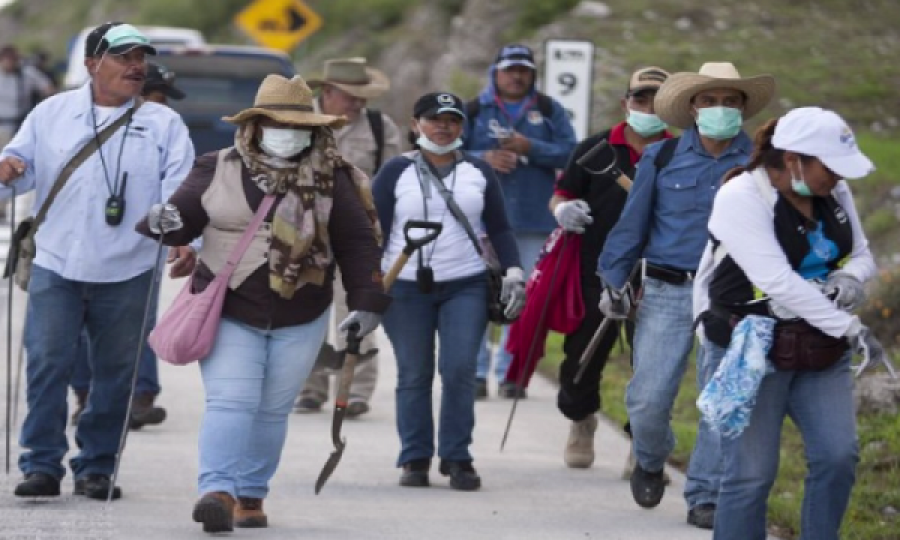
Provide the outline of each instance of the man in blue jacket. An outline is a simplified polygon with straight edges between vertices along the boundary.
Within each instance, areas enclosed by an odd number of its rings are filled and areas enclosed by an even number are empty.
[[[464,148],[471,154],[482,158],[490,164],[500,179],[506,203],[506,210],[514,229],[525,272],[530,274],[546,237],[557,225],[547,203],[552,197],[557,170],[564,168],[576,142],[575,133],[565,110],[557,101],[537,91],[535,87],[536,69],[532,50],[524,45],[512,44],[503,47],[489,70],[488,83],[476,100],[469,103],[467,109],[468,120]],[[500,396],[513,398],[518,390],[523,398],[525,389],[517,389],[514,381],[504,381],[512,357],[505,351],[508,329],[505,325],[501,336],[496,368]],[[486,397],[490,357],[485,341],[478,359],[478,398]]]

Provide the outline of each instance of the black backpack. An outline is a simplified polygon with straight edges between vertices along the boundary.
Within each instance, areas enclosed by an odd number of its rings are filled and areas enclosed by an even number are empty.
[[[377,109],[366,109],[366,112],[376,146],[375,157],[375,164],[373,174],[377,173],[383,161],[383,156],[385,143],[384,128],[382,113]]]

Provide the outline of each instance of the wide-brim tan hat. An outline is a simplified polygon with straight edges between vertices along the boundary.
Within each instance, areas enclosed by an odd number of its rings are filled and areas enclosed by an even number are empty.
[[[336,128],[346,125],[347,119],[342,116],[327,115],[315,112],[313,104],[314,97],[312,91],[301,76],[295,76],[289,80],[281,75],[271,74],[264,79],[258,90],[253,107],[248,108],[230,117],[223,117],[224,121],[240,124],[258,116],[263,116],[281,123],[303,127],[320,127],[325,126]]]
[[[390,82],[388,78],[383,72],[367,65],[366,59],[361,57],[327,60],[324,67],[324,75],[319,78],[313,78],[309,80],[309,87],[316,88],[327,84],[334,86],[355,97],[363,99],[374,99],[382,95],[390,89]]]
[[[687,129],[693,126],[695,121],[691,111],[691,99],[703,90],[727,88],[738,90],[747,97],[742,116],[746,121],[760,112],[768,105],[775,93],[775,79],[770,75],[742,78],[733,64],[725,62],[703,64],[698,73],[683,72],[672,74],[660,87],[654,99],[654,108],[657,115],[668,125],[683,129]]]

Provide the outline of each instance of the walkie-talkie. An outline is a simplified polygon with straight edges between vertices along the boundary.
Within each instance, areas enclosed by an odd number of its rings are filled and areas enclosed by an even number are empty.
[[[117,226],[121,224],[124,216],[126,203],[124,195],[126,187],[128,172],[123,172],[122,182],[118,193],[110,195],[106,203],[105,210],[105,218],[108,225],[113,226]]]

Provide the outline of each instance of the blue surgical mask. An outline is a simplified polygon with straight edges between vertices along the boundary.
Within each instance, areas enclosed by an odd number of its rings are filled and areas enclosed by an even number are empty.
[[[439,155],[447,154],[454,151],[462,146],[462,140],[458,138],[452,142],[446,145],[439,145],[430,140],[421,132],[416,141],[419,147],[429,152]]]
[[[649,114],[633,110],[629,110],[626,122],[640,137],[648,137],[659,134],[666,129],[667,125],[655,114]]]
[[[806,182],[803,176],[803,170],[801,165],[799,171],[799,179],[794,176],[792,171],[791,174],[791,187],[794,192],[799,195],[803,197],[812,197],[813,193]]]
[[[697,122],[699,133],[703,136],[717,140],[725,140],[733,138],[740,132],[743,121],[741,110],[728,107],[717,106],[698,109]]]

